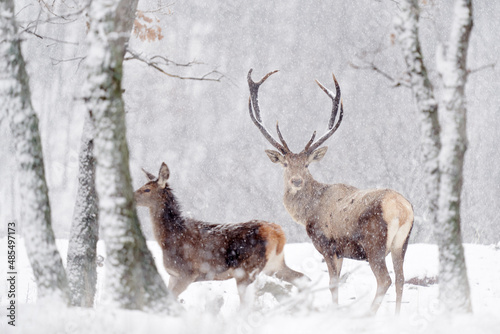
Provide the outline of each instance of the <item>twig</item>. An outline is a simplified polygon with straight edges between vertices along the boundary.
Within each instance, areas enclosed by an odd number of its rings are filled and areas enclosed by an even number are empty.
[[[196,61],[196,60],[186,63],[178,63],[171,60],[163,56],[159,55],[156,55],[150,58],[151,61],[158,58],[164,61],[165,63],[165,65],[174,65],[178,67],[190,67],[193,65],[204,65],[204,63]]]
[[[81,57],[77,57],[65,59],[61,59],[51,58],[50,57],[52,65],[58,65],[65,62],[77,61],[81,62],[82,61],[87,57],[83,56]]]
[[[172,64],[177,66],[175,62],[171,61],[164,57],[160,56],[156,56],[150,59],[144,57],[130,49],[127,49],[127,51],[130,55],[130,57],[125,57],[124,60],[137,60],[149,66],[163,74],[173,78],[184,80],[212,81],[220,82],[224,75],[216,70],[213,70],[200,77],[184,76],[170,73],[161,68],[159,63],[152,60],[154,58],[160,58],[166,62],[164,65]],[[195,62],[191,62],[193,63],[181,64],[178,66],[189,66],[193,64],[199,64]],[[213,75],[217,76],[214,79],[209,77]]]
[[[394,78],[389,74],[383,70],[381,69],[372,62],[366,62],[365,65],[358,65],[351,62],[349,62],[349,65],[355,69],[369,70],[374,71],[379,74],[381,75],[390,81],[394,83],[393,87],[397,87],[402,86],[409,88],[411,87],[410,84],[402,80]]]
[[[163,10],[170,7],[174,5],[175,3],[173,2],[159,7],[155,9],[149,10],[137,10],[143,13],[158,13],[158,12],[163,15],[171,15],[171,13],[170,8],[168,12],[163,12]]]
[[[59,43],[73,45],[78,46],[79,44],[78,42],[74,42],[62,40],[46,36],[43,36],[38,34],[34,32],[29,30],[29,28],[24,28],[24,27],[20,25],[20,26],[23,30],[19,32],[21,33],[25,32],[33,35],[41,39],[43,39],[53,41]]]
[[[479,72],[488,68],[496,69],[495,68],[497,63],[495,62],[492,63],[483,65],[478,67],[474,69],[468,69],[467,72],[469,74],[473,74]]]

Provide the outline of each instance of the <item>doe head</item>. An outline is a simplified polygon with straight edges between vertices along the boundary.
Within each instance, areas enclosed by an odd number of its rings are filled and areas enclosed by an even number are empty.
[[[143,171],[147,177],[150,181],[134,192],[134,196],[135,200],[137,206],[143,206],[151,208],[157,206],[162,200],[164,191],[168,186],[167,180],[168,180],[170,173],[167,165],[163,162],[159,170],[158,177],[148,172],[143,169]]]

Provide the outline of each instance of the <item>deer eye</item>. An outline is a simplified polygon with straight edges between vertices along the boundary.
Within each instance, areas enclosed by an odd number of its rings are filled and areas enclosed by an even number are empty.
[[[307,164],[306,163],[305,168],[308,168],[309,164]]]
[[[288,163],[285,162],[283,165],[284,167],[288,167]]]
[[[150,189],[145,189],[144,192],[150,192]]]

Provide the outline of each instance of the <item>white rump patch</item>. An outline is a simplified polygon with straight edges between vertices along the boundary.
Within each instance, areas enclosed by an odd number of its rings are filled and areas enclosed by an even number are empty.
[[[391,220],[387,227],[386,255],[388,255],[391,250],[395,244],[396,238],[397,235],[400,228],[399,225],[399,218],[397,217]]]

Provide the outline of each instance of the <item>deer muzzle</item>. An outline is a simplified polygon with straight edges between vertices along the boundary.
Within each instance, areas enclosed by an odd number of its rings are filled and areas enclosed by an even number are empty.
[[[302,178],[297,177],[293,177],[290,181],[293,187],[297,188],[301,188],[303,184],[303,182]]]

